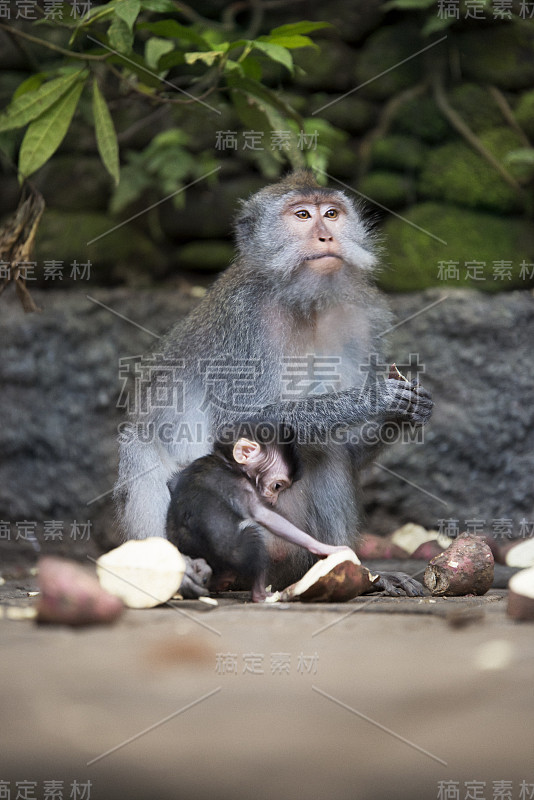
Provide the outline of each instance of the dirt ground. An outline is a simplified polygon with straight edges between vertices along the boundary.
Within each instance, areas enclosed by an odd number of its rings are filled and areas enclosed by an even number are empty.
[[[482,598],[441,599],[364,597],[346,604],[287,604],[269,607],[249,604],[244,594],[220,595],[217,608],[193,600],[149,610],[128,610],[116,625],[80,629],[40,625],[29,619],[12,619],[36,602],[26,594],[35,587],[35,578],[24,576],[6,582],[0,589],[1,683],[0,797],[42,799],[69,797],[97,800],[165,798],[244,800],[286,797],[379,800],[387,798],[501,798],[523,800],[534,796],[534,625],[507,620],[505,590],[494,589]],[[47,794],[55,780],[63,793]]]

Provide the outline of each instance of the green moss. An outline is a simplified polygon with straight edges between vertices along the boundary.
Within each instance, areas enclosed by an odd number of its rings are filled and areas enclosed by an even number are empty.
[[[409,177],[401,175],[397,173],[373,171],[361,179],[358,185],[358,190],[368,198],[388,208],[397,208],[405,206],[414,198],[415,188],[413,181]]]
[[[477,82],[493,84],[504,89],[516,90],[531,87],[534,80],[534,30],[531,25],[518,23],[508,23],[503,25],[492,26],[485,29],[477,28],[464,32],[458,36],[461,68],[464,76]]]
[[[63,261],[66,275],[66,267],[76,259],[78,263],[92,261],[91,274],[99,283],[115,283],[123,280],[131,284],[141,285],[151,281],[165,271],[166,259],[154,244],[137,228],[134,221],[114,230],[116,223],[107,214],[46,209],[37,234],[35,258],[41,266],[44,260]],[[90,244],[93,239],[98,239]]]
[[[529,137],[534,137],[534,90],[522,94],[515,111],[515,116],[518,123]]]
[[[216,271],[221,271],[227,268],[235,255],[235,249],[231,243],[223,241],[196,241],[187,244],[180,249],[177,259],[177,264],[181,270]]]
[[[459,114],[472,131],[478,132],[504,124],[503,115],[490,92],[484,87],[470,83],[466,83],[454,88],[449,94],[448,98],[451,105]]]
[[[382,26],[368,38],[359,54],[355,71],[355,79],[359,85],[366,84],[360,88],[363,96],[379,99],[387,98],[419,81],[422,76],[423,61],[418,57],[402,63],[424,46],[416,26],[409,24],[398,24],[393,26]]]
[[[523,208],[522,199],[488,162],[463,141],[454,141],[431,151],[419,181],[418,190],[421,196],[475,208],[488,209],[510,214]],[[499,128],[480,134],[480,140],[495,157],[502,163],[507,152],[522,146],[520,136],[508,128]]]
[[[395,116],[393,123],[393,129],[411,134],[429,143],[437,143],[451,137],[452,130],[435,103],[430,96],[426,95],[409,100],[401,105]]]
[[[522,260],[532,264],[534,260],[534,233],[530,222],[521,218],[511,218],[503,219],[485,212],[473,211],[436,203],[425,203],[412,207],[402,218],[389,218],[383,227],[386,249],[384,262],[386,267],[379,280],[381,287],[388,291],[411,291],[436,286],[449,286],[457,288],[471,287],[490,292],[529,287],[529,282],[520,276]],[[494,278],[495,262],[511,262],[512,280],[498,280]],[[474,280],[466,276],[466,262],[481,262],[483,280]],[[445,264],[457,261],[460,278],[440,276],[440,263]]]
[[[424,163],[426,147],[420,141],[415,138],[398,135],[391,135],[376,140],[373,144],[371,153],[373,165],[390,168],[406,172],[419,170]]]

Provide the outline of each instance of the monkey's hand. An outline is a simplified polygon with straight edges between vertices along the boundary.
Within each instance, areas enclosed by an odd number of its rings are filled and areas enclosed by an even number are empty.
[[[205,560],[202,558],[193,559],[188,556],[184,556],[186,563],[186,569],[179,591],[184,599],[194,599],[203,596],[209,595],[209,585],[212,575],[212,570]]]
[[[407,574],[400,572],[380,572],[378,580],[373,583],[372,592],[380,591],[387,596],[423,596],[424,593],[422,584]]]
[[[393,379],[387,379],[385,383],[385,390],[386,414],[390,421],[407,422],[416,426],[421,426],[427,423],[432,413],[433,404],[431,392],[421,386],[417,380],[410,382]]]

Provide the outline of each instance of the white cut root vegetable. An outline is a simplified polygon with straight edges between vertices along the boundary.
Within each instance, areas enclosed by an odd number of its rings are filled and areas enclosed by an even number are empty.
[[[342,602],[347,601],[372,589],[373,583],[378,579],[379,575],[372,575],[368,569],[361,564],[356,554],[348,549],[337,552],[315,563],[311,569],[297,582],[280,592],[279,602],[295,601],[314,602]]]
[[[508,585],[509,592],[507,613],[510,618],[517,620],[534,620],[534,567],[524,569],[512,576]]]
[[[131,608],[151,608],[166,602],[176,594],[181,584],[185,571],[186,564],[184,559],[176,547],[166,539],[159,537],[152,537],[142,540],[131,540],[99,557],[97,561],[97,573],[101,586],[110,593],[121,598],[125,605]]]

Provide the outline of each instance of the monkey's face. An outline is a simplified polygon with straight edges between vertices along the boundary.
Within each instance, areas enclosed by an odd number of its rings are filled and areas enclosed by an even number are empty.
[[[275,504],[281,491],[291,486],[292,480],[290,469],[284,458],[281,448],[274,443],[262,444],[242,437],[235,444],[233,450],[233,456],[236,463],[240,464],[247,477],[255,483],[258,493],[271,504]]]
[[[285,472],[283,464],[272,469],[269,469],[258,475],[256,479],[258,491],[263,498],[272,505],[276,504],[280,492],[290,487],[292,483],[286,469]]]
[[[343,251],[342,242],[346,236],[347,210],[344,204],[337,198],[320,198],[300,197],[287,203],[283,211],[283,215],[288,234],[298,243],[302,259],[312,271],[320,274],[327,275],[337,272],[343,266]]]

